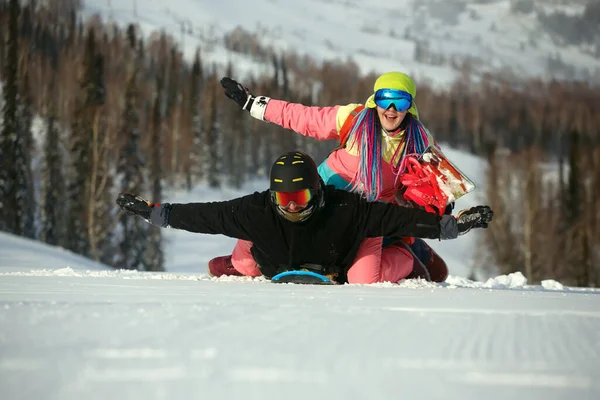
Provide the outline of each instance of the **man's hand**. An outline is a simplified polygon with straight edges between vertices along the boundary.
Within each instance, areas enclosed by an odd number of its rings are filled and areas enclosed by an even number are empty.
[[[168,203],[158,204],[154,204],[137,195],[129,193],[120,193],[116,201],[120,208],[129,214],[139,216],[151,224],[156,226],[163,227],[169,226],[169,221],[172,205]]]
[[[493,212],[489,206],[477,206],[464,210],[460,211],[456,218],[458,227],[459,235],[462,235],[474,228],[487,228],[489,223],[493,220]]]
[[[151,218],[151,212],[154,207],[154,204],[137,195],[129,193],[120,193],[116,201],[120,208],[125,211],[129,214],[139,216],[149,222]]]

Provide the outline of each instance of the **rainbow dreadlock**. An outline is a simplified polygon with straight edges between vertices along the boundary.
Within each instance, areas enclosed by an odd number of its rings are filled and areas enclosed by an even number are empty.
[[[362,193],[368,201],[380,201],[382,189],[382,146],[381,129],[376,109],[370,108],[365,108],[355,116],[351,126],[348,140],[351,146],[358,145],[359,157],[359,168],[351,183],[352,187],[351,191]],[[407,113],[403,122],[404,127],[396,134],[403,134],[403,138],[390,161],[397,182],[400,175],[406,168],[406,155],[421,155],[433,141],[422,123],[411,114]]]
[[[348,138],[351,147],[357,145],[359,150],[359,167],[351,183],[353,192],[363,193],[368,201],[373,201],[378,200],[381,192],[382,173],[381,168],[381,135],[377,134],[378,128],[378,117],[375,109],[366,108],[357,114],[352,123]]]
[[[403,122],[405,123],[404,130],[404,141],[403,146],[398,146],[392,158],[392,167],[396,177],[406,170],[406,157],[409,155],[416,155],[417,157],[423,154],[430,145],[435,144],[429,133],[421,122],[412,114],[407,114]],[[400,154],[399,163],[395,160],[398,160],[398,154]]]

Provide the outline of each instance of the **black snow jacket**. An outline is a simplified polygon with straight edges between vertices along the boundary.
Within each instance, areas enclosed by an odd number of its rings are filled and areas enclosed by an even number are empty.
[[[252,254],[262,273],[269,278],[280,272],[305,268],[324,274],[337,274],[337,281],[346,283],[346,274],[354,259],[361,242],[367,237],[396,237],[413,236],[425,238],[440,238],[440,217],[422,210],[407,208],[381,202],[368,202],[356,194],[340,190],[328,186],[323,189],[324,205],[313,213],[305,222],[293,223],[280,216],[270,199],[269,191],[249,195],[228,201],[204,203],[171,204],[168,219],[168,226],[193,232],[209,234],[220,234],[253,242]]]

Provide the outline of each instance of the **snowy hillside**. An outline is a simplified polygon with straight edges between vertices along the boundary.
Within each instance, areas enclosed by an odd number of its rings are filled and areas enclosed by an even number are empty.
[[[600,79],[600,56],[593,44],[570,45],[542,25],[538,16],[557,11],[573,16],[582,15],[585,2],[572,0],[568,5],[546,0],[534,0],[530,9],[518,12],[511,8],[512,0],[396,0],[392,2],[369,0],[256,0],[249,2],[234,0],[173,0],[166,2],[159,0],[84,0],[85,14],[89,16],[97,13],[120,24],[138,23],[146,35],[158,29],[172,34],[190,58],[198,45],[203,50],[203,59],[224,64],[231,59],[241,77],[245,73],[269,70],[270,62],[262,64],[224,49],[224,36],[239,27],[256,36],[263,44],[277,49],[307,54],[318,60],[351,58],[358,63],[364,72],[407,71],[420,81],[427,79],[441,85],[452,82],[458,73],[458,67],[467,56],[472,62],[475,73],[510,69],[518,77],[538,77],[581,78],[589,74]]]
[[[542,286],[526,286],[521,274],[495,278],[483,284],[455,278],[443,285],[409,282],[399,285],[346,285],[337,287],[277,285],[258,279],[210,279],[204,274],[178,273],[141,273],[133,271],[82,271],[90,267],[82,259],[76,262],[67,252],[51,252],[44,246],[3,234],[0,238],[0,391],[3,399],[37,400],[122,399],[134,400],[199,398],[260,400],[271,399],[443,399],[447,400],[566,399],[591,400],[600,397],[598,374],[600,367],[600,292],[589,289],[563,288],[558,282],[548,281]],[[211,252],[199,241],[197,252]],[[10,269],[16,265],[22,267],[18,273]]]

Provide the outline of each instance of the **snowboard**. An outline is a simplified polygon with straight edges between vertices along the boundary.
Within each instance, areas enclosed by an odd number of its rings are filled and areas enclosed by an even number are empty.
[[[310,271],[299,270],[297,271],[288,271],[280,273],[272,277],[271,280],[272,283],[285,283],[302,284],[325,285],[335,285],[336,283],[326,276]]]
[[[399,178],[403,186],[396,198],[396,202],[401,205],[409,205],[423,207],[426,211],[443,215],[448,205],[455,202],[459,198],[475,189],[475,184],[447,158],[437,146],[429,146],[423,154],[418,157],[411,155],[405,158],[406,170]]]
[[[460,169],[445,156],[439,147],[435,146],[429,146],[421,156],[419,160],[426,170],[434,174],[436,178],[439,187],[447,197],[447,204],[453,203],[459,198],[476,189],[476,187],[472,180],[467,177]]]

